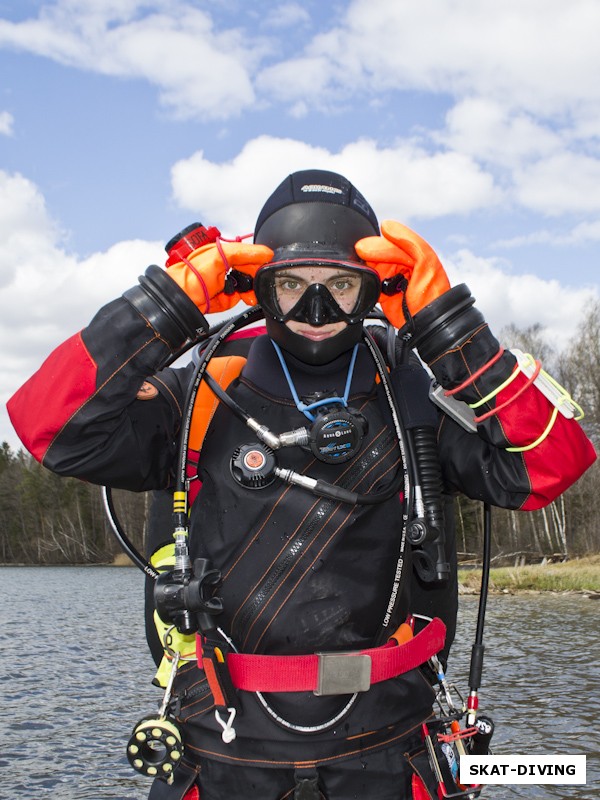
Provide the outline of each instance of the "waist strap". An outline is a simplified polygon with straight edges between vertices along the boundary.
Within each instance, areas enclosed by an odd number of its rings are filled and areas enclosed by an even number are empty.
[[[421,665],[441,650],[444,644],[446,628],[441,619],[435,618],[420,632],[406,643],[399,645],[393,640],[382,646],[349,653],[324,653],[294,656],[280,656],[228,653],[226,661],[232,684],[238,689],[254,692],[301,692],[312,691],[317,695],[346,694],[367,690],[371,685],[396,677]]]

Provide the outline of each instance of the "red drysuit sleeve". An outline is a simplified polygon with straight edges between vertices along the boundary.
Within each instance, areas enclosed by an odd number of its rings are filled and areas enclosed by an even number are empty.
[[[45,454],[54,438],[69,420],[92,396],[96,389],[97,366],[84,344],[81,334],[77,333],[66,341],[50,354],[36,374],[23,385],[8,402],[7,407],[12,422],[27,449],[38,461],[42,462]]]
[[[559,412],[549,434],[536,446],[511,455],[522,459],[531,487],[530,495],[520,508],[524,510],[533,510],[545,506],[567,489],[596,459],[595,449],[579,424],[573,419],[569,419]],[[541,438],[551,421],[555,408],[550,402],[534,385],[524,390],[523,394],[498,413],[498,421],[508,442],[514,447],[526,447]],[[528,380],[521,374],[513,383],[499,394],[496,401],[498,408],[519,390]]]
[[[44,465],[58,474],[77,477],[95,483],[137,491],[166,487],[171,480],[185,388],[178,384],[177,370],[162,370],[159,392],[147,394],[140,392],[142,384],[158,372],[172,355],[171,347],[128,302],[121,298],[102,308],[87,327],[56,348],[37,371],[9,400],[8,410],[13,424],[24,445]]]
[[[528,510],[538,509],[550,503],[576,481],[596,459],[595,449],[578,422],[559,413],[550,428],[555,407],[537,387],[522,373],[509,380],[518,368],[515,356],[501,347],[484,323],[456,346],[443,353],[430,364],[439,383],[456,398],[468,404],[477,404],[477,414],[484,418],[477,425],[477,433],[469,433],[447,417],[442,418],[439,435],[439,445],[443,474],[449,486],[474,499],[483,500],[499,507]]]

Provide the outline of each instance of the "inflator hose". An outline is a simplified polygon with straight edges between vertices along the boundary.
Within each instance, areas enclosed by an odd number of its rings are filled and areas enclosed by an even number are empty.
[[[417,515],[409,522],[408,536],[413,548],[413,563],[415,571],[423,582],[430,583],[447,580],[451,574],[445,551],[445,527],[443,493],[443,483],[439,458],[436,429],[438,421],[437,412],[431,403],[423,403],[422,398],[429,393],[430,378],[402,339],[396,335],[392,340],[390,327],[369,326],[369,331],[379,347],[385,348],[391,369],[390,379],[404,431],[412,478],[413,495],[410,499],[410,506]]]
[[[442,496],[442,477],[435,429],[429,426],[417,426],[408,431],[412,439],[418,474],[420,481],[427,533],[421,548],[415,549],[415,566],[421,578],[428,582],[446,580],[450,575],[450,568],[446,558],[444,546],[445,530],[444,506]]]

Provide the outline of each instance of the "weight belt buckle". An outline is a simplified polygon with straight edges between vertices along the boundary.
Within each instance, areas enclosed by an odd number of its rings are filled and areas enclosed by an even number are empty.
[[[345,652],[322,652],[316,654],[318,658],[318,676],[317,687],[313,694],[318,696],[331,695],[344,695],[368,691],[371,685],[371,659],[370,655]]]

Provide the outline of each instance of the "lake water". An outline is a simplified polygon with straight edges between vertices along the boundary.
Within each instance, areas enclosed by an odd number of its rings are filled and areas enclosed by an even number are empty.
[[[157,709],[161,691],[151,686],[153,668],[142,630],[143,576],[138,570],[111,568],[8,568],[0,568],[0,676],[3,695],[0,722],[0,800],[145,800],[149,783],[130,768],[124,756],[124,746],[136,721]],[[493,717],[497,727],[492,750],[498,754],[587,754],[587,786],[489,786],[481,796],[490,800],[564,798],[595,800],[600,797],[600,762],[596,716],[600,677],[598,637],[599,602],[580,596],[492,596],[488,603],[483,684],[480,693],[481,712]],[[461,599],[461,618],[449,676],[465,692],[469,656],[474,635],[477,597]]]

